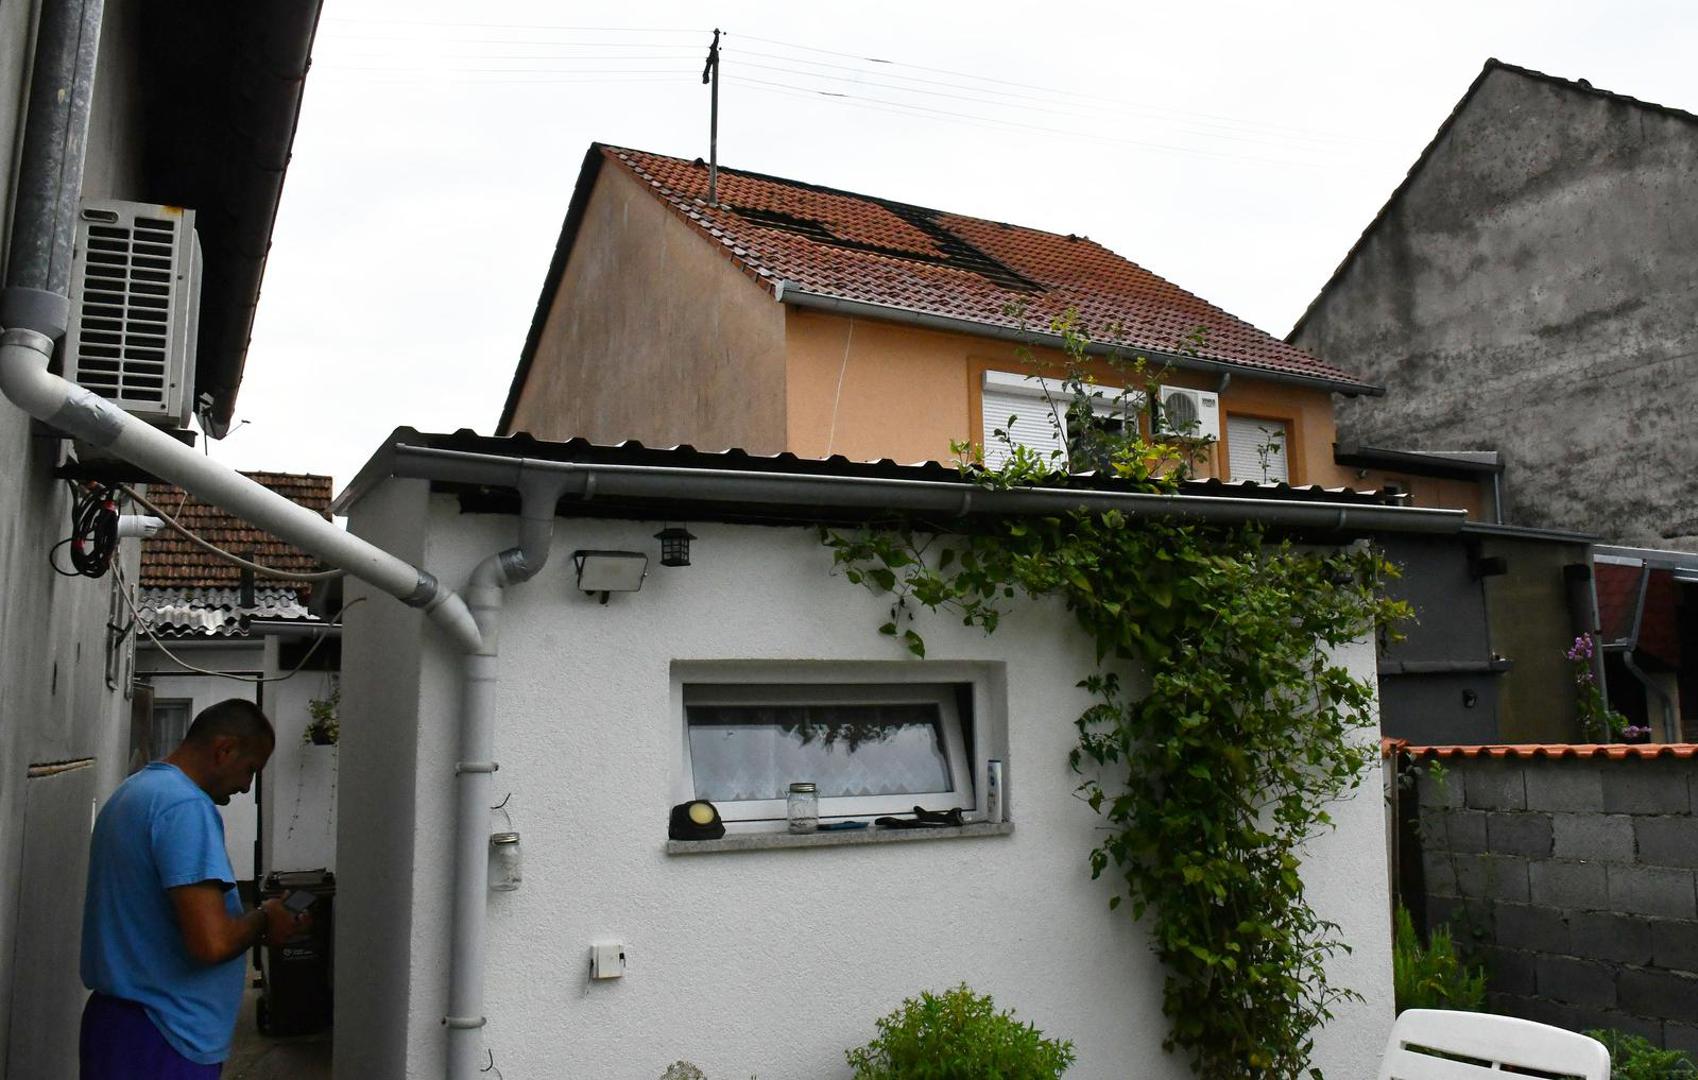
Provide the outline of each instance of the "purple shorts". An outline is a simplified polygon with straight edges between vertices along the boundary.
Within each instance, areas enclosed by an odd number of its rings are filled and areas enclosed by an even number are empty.
[[[217,1080],[223,1067],[219,1064],[204,1065],[191,1062],[172,1048],[139,1004],[97,992],[89,998],[83,1012],[80,1036],[80,1080]]]

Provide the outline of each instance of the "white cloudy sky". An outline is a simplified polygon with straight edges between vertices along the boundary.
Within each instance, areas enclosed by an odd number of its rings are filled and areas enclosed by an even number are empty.
[[[707,155],[708,94],[699,77],[712,27],[725,30],[719,137],[720,163],[1055,231],[1082,233],[1279,336],[1289,328],[1490,56],[1664,104],[1698,110],[1698,7],[1687,0],[1318,2],[941,2],[775,3],[326,0],[236,418],[248,422],[210,452],[235,467],[328,473],[344,485],[394,426],[493,431],[585,149],[592,139],[682,156]]]

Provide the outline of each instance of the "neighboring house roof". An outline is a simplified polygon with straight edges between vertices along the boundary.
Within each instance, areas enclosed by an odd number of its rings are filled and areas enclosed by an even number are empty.
[[[1679,667],[1682,656],[1679,622],[1680,591],[1672,571],[1665,568],[1620,565],[1598,559],[1593,562],[1601,640],[1605,644],[1629,640],[1636,632],[1635,649],[1653,657],[1672,667]]]
[[[244,617],[275,619],[308,619],[306,604],[312,592],[312,583],[265,577],[255,579],[253,605],[241,604],[242,568],[199,547],[167,528],[142,543],[138,607],[154,630],[222,635],[237,632]],[[170,484],[149,486],[148,499],[202,539],[263,566],[308,574],[324,567],[316,558]],[[249,471],[245,476],[328,519],[333,479],[323,476]]]
[[[1478,90],[1495,71],[1502,71],[1533,79],[1594,99],[1603,99],[1698,124],[1698,115],[1673,107],[1647,102],[1623,94],[1597,89],[1584,79],[1570,80],[1490,58],[1443,122],[1384,204],[1367,225],[1286,336],[1288,342],[1294,340],[1325,297],[1342,278],[1361,249],[1389,216],[1393,209],[1434,155],[1436,149],[1473,100]]]
[[[890,460],[852,461],[838,454],[825,459],[800,457],[790,452],[759,456],[740,449],[704,452],[687,445],[655,449],[634,441],[602,446],[578,437],[564,442],[541,441],[528,434],[500,437],[482,436],[465,429],[452,433],[423,433],[404,427],[396,429],[333,504],[334,511],[344,513],[376,484],[391,475],[396,456],[417,450],[444,451],[504,458],[579,463],[588,466],[628,466],[744,473],[779,473],[804,476],[888,480],[968,486],[957,468],[933,462],[905,465]],[[1230,483],[1211,478],[1181,483],[1181,495],[1263,501],[1409,507],[1408,495],[1340,488],[1252,482]],[[793,508],[694,506],[674,503],[675,516],[734,521],[779,520],[783,521],[889,517],[888,511],[848,511],[816,505]],[[1108,491],[1141,489],[1135,483],[1092,474],[1054,476],[1049,486]],[[606,515],[621,499],[598,492],[591,501],[568,497],[559,505],[562,514],[581,501],[590,512]],[[466,492],[468,501],[502,507],[518,498],[509,491],[489,492]],[[632,507],[634,512],[653,513],[653,506]]]
[[[1047,331],[1053,319],[1073,310],[1098,344],[1215,362],[1257,373],[1308,380],[1345,392],[1378,392],[1376,388],[1245,322],[1083,236],[1058,234],[721,166],[718,173],[718,208],[707,204],[708,166],[701,162],[593,143],[588,151],[498,429],[507,431],[593,185],[604,164],[625,170],[670,210],[780,301],[802,295],[869,307],[888,318],[921,316],[946,321],[969,333]]]
[[[1408,744],[1404,739],[1382,738],[1382,752],[1389,757],[1403,752],[1414,758],[1456,759],[1460,758],[1521,759],[1606,758],[1615,760],[1668,758],[1681,759],[1698,758],[1698,744],[1686,743],[1642,744],[1532,744],[1420,746]]]

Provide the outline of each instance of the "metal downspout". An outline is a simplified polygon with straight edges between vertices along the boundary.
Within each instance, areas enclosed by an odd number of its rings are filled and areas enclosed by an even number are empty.
[[[482,1069],[480,1032],[487,1020],[483,1012],[487,934],[489,819],[493,773],[500,768],[494,757],[494,726],[501,620],[506,588],[531,579],[547,562],[553,536],[556,507],[568,481],[563,475],[532,472],[522,460],[510,484],[521,492],[522,502],[519,545],[488,556],[473,571],[463,591],[479,632],[479,644],[467,651],[458,760],[455,765],[456,815],[448,1009],[442,1021],[448,1032],[447,1080],[475,1080]]]
[[[81,195],[94,79],[104,0],[42,0],[15,196],[4,292],[0,292],[0,327],[31,329],[57,342],[69,323],[69,291],[75,218]]]

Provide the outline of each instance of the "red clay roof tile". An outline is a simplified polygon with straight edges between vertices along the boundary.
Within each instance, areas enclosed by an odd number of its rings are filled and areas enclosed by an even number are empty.
[[[148,499],[198,536],[226,550],[266,566],[305,574],[323,568],[317,559],[234,516],[210,505],[172,485],[155,483],[147,490]],[[205,551],[168,528],[142,543],[140,585],[144,588],[188,589],[236,587],[241,583],[241,570],[237,566]],[[247,471],[246,476],[301,505],[329,518],[333,479],[325,476]],[[310,592],[310,583],[294,585],[303,603]],[[272,585],[289,579],[267,579]]]
[[[803,291],[1006,329],[1047,329],[1053,319],[1073,310],[1096,342],[1195,356],[1264,371],[1366,387],[1356,377],[1266,333],[1090,240],[938,211],[779,178],[720,168],[718,208],[707,206],[707,168],[703,163],[622,148],[602,147],[604,157],[628,170],[671,210],[725,249],[727,256],[771,291],[780,279]]]
[[[1527,744],[1416,746],[1396,738],[1382,738],[1382,753],[1389,756],[1402,752],[1416,758],[1475,758],[1518,759],[1605,758],[1617,760],[1662,758],[1690,759],[1698,757],[1698,744],[1686,743],[1644,744]]]

